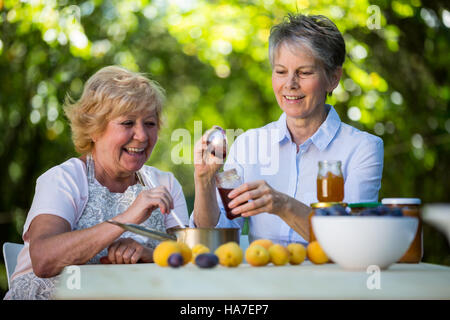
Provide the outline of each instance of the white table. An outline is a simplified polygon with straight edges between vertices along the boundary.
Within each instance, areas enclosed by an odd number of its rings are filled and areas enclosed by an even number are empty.
[[[201,269],[191,264],[177,269],[160,267],[154,264],[116,265],[85,265],[65,268],[55,294],[56,299],[137,299],[206,300],[288,299],[450,299],[450,267],[423,263],[417,264],[396,264],[385,270],[381,270],[377,283],[374,273],[345,271],[336,264],[314,265],[306,261],[298,266],[280,266],[268,265],[264,267],[252,267],[245,263],[236,268],[229,268],[218,266],[212,269]]]

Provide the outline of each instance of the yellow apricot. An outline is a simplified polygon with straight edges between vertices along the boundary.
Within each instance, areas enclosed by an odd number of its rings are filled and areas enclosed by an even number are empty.
[[[270,256],[268,250],[262,246],[257,244],[253,244],[246,249],[245,256],[246,260],[250,265],[255,266],[263,266],[268,264],[270,260]]]
[[[243,252],[239,245],[235,242],[229,242],[220,246],[216,249],[214,253],[218,256],[219,260],[219,262],[222,266],[231,267],[237,267],[243,260]]]
[[[182,242],[178,242],[178,246],[179,246],[181,250],[181,254],[183,258],[183,265],[185,265],[191,261],[192,256],[192,252],[189,246],[186,244]]]
[[[307,249],[307,254],[308,258],[312,263],[317,264],[323,264],[329,261],[329,260],[327,256],[323,250],[318,242],[319,241],[313,241],[308,244]]]
[[[298,243],[290,243],[287,247],[287,248],[290,253],[290,261],[289,259],[290,264],[295,265],[301,264],[305,259],[306,255],[306,249],[302,244]]]
[[[167,267],[168,265],[168,259],[172,253],[180,253],[181,255],[181,249],[177,242],[171,240],[167,240],[160,243],[155,249],[153,253],[153,258],[155,263],[158,265],[162,267]]]
[[[263,246],[266,250],[270,250],[269,249],[273,244],[273,242],[271,240],[267,239],[258,239],[252,242],[251,242],[250,246],[255,245],[259,245]]]
[[[270,260],[274,265],[279,266],[285,265],[289,260],[290,256],[290,254],[287,248],[279,244],[274,244],[269,248]]]

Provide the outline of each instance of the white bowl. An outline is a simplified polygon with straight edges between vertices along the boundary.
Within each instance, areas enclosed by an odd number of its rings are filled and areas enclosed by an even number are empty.
[[[445,234],[450,245],[450,203],[431,203],[433,204],[428,204],[424,206],[422,210],[423,214],[422,215],[423,221],[431,225]]]
[[[369,266],[376,265],[381,269],[385,269],[400,259],[408,249],[414,239],[418,226],[418,219],[413,217],[371,216],[313,216],[312,223],[314,233],[320,245],[329,258],[345,269],[352,270],[362,270],[366,271]]]

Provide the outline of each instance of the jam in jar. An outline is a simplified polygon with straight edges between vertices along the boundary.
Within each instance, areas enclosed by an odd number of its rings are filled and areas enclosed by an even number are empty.
[[[404,216],[408,216],[415,217],[419,219],[418,224],[418,228],[414,239],[406,253],[402,256],[398,262],[403,263],[419,263],[423,256],[423,242],[422,227],[420,205],[421,207],[421,199],[417,198],[386,198],[382,199],[382,205],[389,207],[397,207],[401,208]]]
[[[319,168],[317,178],[317,197],[319,202],[339,202],[343,201],[344,197],[344,181],[341,168],[341,161],[328,161],[318,161]]]
[[[215,178],[218,191],[222,201],[226,214],[227,218],[231,220],[236,218],[241,215],[235,215],[231,213],[232,209],[228,206],[232,199],[229,198],[228,195],[232,190],[240,186],[243,182],[242,178],[237,172],[235,168],[230,170],[224,171],[216,174]]]

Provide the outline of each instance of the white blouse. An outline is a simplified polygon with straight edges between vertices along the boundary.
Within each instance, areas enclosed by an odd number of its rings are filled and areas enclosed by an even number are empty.
[[[48,170],[37,179],[35,193],[31,207],[29,211],[24,225],[23,234],[24,247],[19,254],[15,271],[10,279],[12,280],[18,276],[32,271],[31,259],[29,252],[29,241],[28,230],[31,223],[35,217],[41,214],[50,214],[58,216],[66,220],[70,225],[72,230],[77,229],[77,225],[88,201],[89,191],[88,184],[87,169],[85,163],[81,160],[77,158],[72,158]],[[163,172],[156,168],[148,166],[143,166],[140,171],[146,184],[146,177],[150,174],[161,185],[165,186],[172,196],[174,203],[174,211],[186,226],[189,222],[187,207],[184,195],[180,184],[171,172]],[[179,225],[171,214],[164,215],[164,222],[166,230]]]

